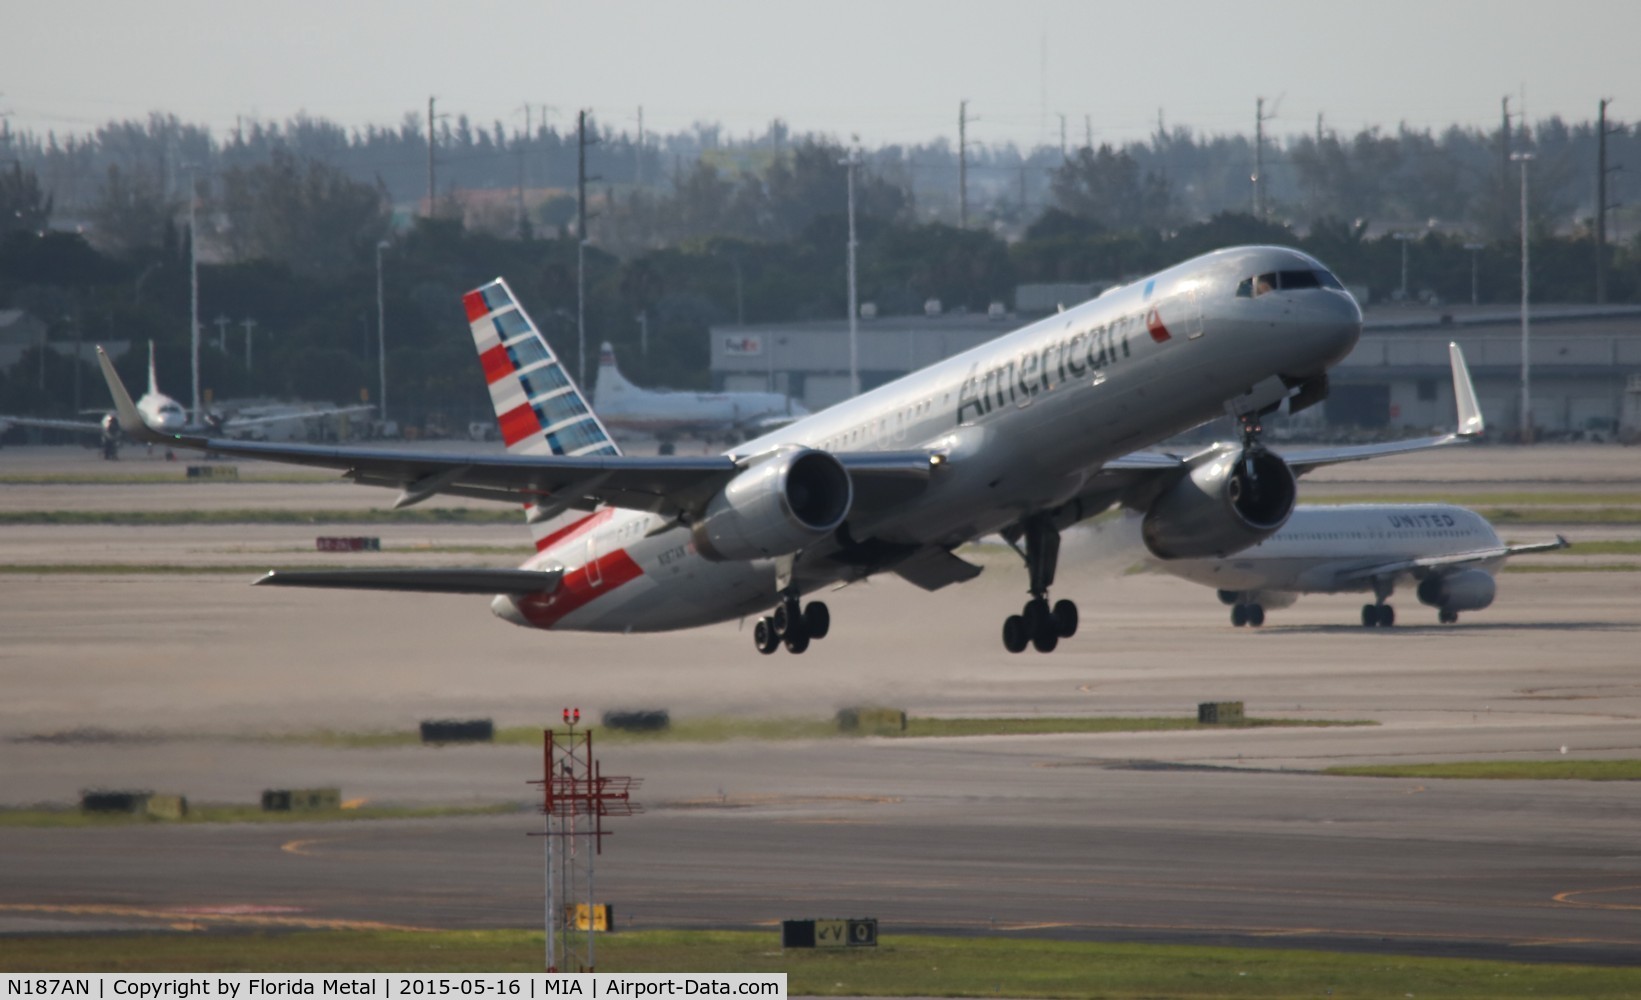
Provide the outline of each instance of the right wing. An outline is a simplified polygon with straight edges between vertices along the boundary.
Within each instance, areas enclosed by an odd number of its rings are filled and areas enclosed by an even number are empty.
[[[1412,558],[1365,567],[1340,574],[1340,580],[1355,581],[1412,572],[1421,576],[1432,571],[1503,558],[1526,553],[1557,550],[1569,547],[1571,543],[1563,536],[1558,535],[1555,541],[1511,546],[1507,545],[1444,555]]]

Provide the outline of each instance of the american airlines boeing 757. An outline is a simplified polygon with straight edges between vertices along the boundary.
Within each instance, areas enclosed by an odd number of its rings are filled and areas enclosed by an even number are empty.
[[[759,614],[753,638],[759,650],[802,652],[831,629],[827,606],[803,599],[817,591],[888,571],[930,591],[973,578],[981,570],[952,551],[980,536],[999,533],[1019,551],[1028,569],[1028,602],[1002,624],[1006,649],[1050,651],[1077,631],[1078,609],[1069,599],[1050,603],[1062,529],[1117,504],[1142,513],[1147,547],[1167,559],[1235,553],[1278,531],[1295,507],[1296,474],[1314,466],[1430,446],[1435,439],[1314,452],[1293,466],[1260,444],[1259,417],[1285,404],[1294,411],[1326,398],[1327,370],[1353,349],[1362,328],[1359,306],[1323,265],[1299,251],[1272,246],[1219,250],[1129,284],[714,456],[624,457],[504,280],[496,280],[464,296],[466,312],[507,450],[505,457],[253,443],[146,432],[169,444],[340,470],[356,483],[397,488],[399,508],[442,494],[522,504],[538,551],[518,569],[270,572],[260,584],[487,594],[498,617],[526,627],[614,632],[680,629]],[[1242,420],[1242,439],[1181,457],[1137,450],[1226,413]],[[111,366],[103,361],[122,423],[143,426]]]

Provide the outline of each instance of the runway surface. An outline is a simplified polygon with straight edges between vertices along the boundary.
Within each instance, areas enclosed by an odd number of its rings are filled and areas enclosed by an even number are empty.
[[[74,801],[83,787],[139,787],[186,794],[196,802],[253,802],[263,788],[340,785],[346,797],[402,804],[526,803],[540,750],[500,747],[346,750],[244,737],[324,727],[410,729],[420,718],[491,716],[501,725],[554,723],[561,708],[669,707],[675,715],[828,716],[840,706],[881,701],[923,715],[1190,715],[1199,701],[1241,699],[1256,717],[1376,721],[1377,726],[927,740],[841,740],[604,747],[605,771],[643,776],[644,814],[619,823],[598,868],[598,889],[627,926],[756,926],[795,916],[878,916],[884,928],[1166,941],[1222,941],[1619,962],[1641,957],[1641,792],[1631,783],[1422,781],[1340,778],[1315,773],[1330,764],[1397,761],[1641,757],[1641,576],[1630,572],[1506,573],[1496,605],[1446,629],[1405,593],[1396,630],[1355,627],[1358,598],[1306,598],[1259,630],[1231,629],[1213,593],[1164,576],[1124,576],[1122,559],[1085,540],[1055,590],[1082,605],[1083,630],[1051,656],[1005,654],[997,628],[1022,597],[1023,573],[995,553],[979,581],[930,596],[891,579],[830,594],[835,632],[804,656],[759,657],[737,624],[665,636],[551,636],[496,622],[481,599],[253,590],[242,574],[0,575],[0,805]],[[68,829],[0,828],[0,932],[267,925],[534,926],[541,920],[539,817],[519,814],[443,820]],[[403,548],[344,560],[511,565],[511,554],[414,550],[504,547],[525,537],[502,528],[269,526],[126,528],[0,526],[7,562],[241,564],[293,555],[318,533],[377,534]],[[1424,490],[1438,472],[1473,489],[1641,489],[1641,453],[1621,448],[1473,450],[1331,470],[1313,481],[1340,492]],[[385,506],[385,492],[312,483],[0,485],[0,510],[41,510],[56,499],[82,509]],[[81,468],[78,455],[26,456],[27,466]],[[1633,527],[1596,526],[1591,537],[1633,539]],[[1550,525],[1508,529],[1511,538],[1549,537]]]

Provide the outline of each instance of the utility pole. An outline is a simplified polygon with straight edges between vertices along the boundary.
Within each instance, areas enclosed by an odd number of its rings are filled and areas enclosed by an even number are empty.
[[[435,181],[435,98],[431,95],[428,100],[428,139],[427,162],[427,215],[430,219],[435,214],[434,210],[436,186]]]
[[[1607,175],[1619,168],[1607,166],[1607,137],[1621,130],[1616,128],[1609,130],[1606,123],[1606,110],[1611,98],[1604,98],[1599,101],[1598,130],[1598,159],[1595,225],[1596,260],[1596,304],[1606,304],[1606,272],[1607,238],[1606,219],[1608,207],[1607,188]]]
[[[1506,94],[1501,100],[1501,134],[1500,149],[1501,161],[1500,184],[1500,208],[1506,230],[1510,228],[1509,193],[1511,150],[1511,113],[1509,109],[1509,98]]]
[[[1065,113],[1059,113],[1060,129],[1060,150],[1063,162],[1067,161],[1067,119]]]
[[[517,204],[517,216],[518,232],[521,240],[525,238],[528,231],[524,198],[526,166],[525,147],[531,134],[531,105],[525,101],[523,108],[526,118],[526,125],[523,133],[516,140],[518,163]]]
[[[586,187],[589,180],[599,180],[598,176],[589,178],[586,171],[586,146],[597,142],[596,137],[588,140],[586,127],[587,111],[583,109],[578,112],[578,182],[577,248],[578,254],[577,287],[578,386],[586,387],[585,270],[585,250],[588,240],[588,216],[586,204]]]
[[[637,109],[637,138],[635,170],[635,189],[643,189],[644,145],[645,141],[644,126],[644,115],[643,108],[640,104]]]
[[[1092,151],[1093,147],[1093,135],[1091,115],[1085,114],[1085,148]]]
[[[960,100],[959,135],[959,228],[967,228],[967,198],[966,185],[967,177],[966,144],[967,108],[968,100]]]
[[[1259,96],[1256,100],[1256,159],[1253,179],[1256,216],[1263,222],[1267,217],[1266,188],[1263,166],[1263,148],[1264,140],[1263,123],[1275,117],[1274,113],[1268,116],[1264,113],[1265,98]]]

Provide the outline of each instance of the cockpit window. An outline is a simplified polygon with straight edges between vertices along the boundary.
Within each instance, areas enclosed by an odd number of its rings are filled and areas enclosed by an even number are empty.
[[[1343,291],[1343,285],[1328,271],[1317,269],[1271,272],[1244,279],[1237,286],[1236,297],[1243,298],[1257,297],[1278,290],[1295,290],[1309,288],[1326,288]]]

